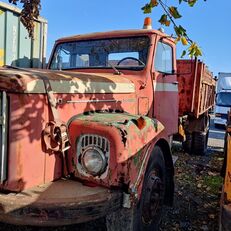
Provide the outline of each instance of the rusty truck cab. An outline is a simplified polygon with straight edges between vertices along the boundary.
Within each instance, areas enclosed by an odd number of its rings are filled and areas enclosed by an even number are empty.
[[[74,64],[70,53],[70,61],[66,66],[60,69],[76,72],[89,73],[106,73],[113,74],[115,78],[128,78],[135,86],[136,98],[136,102],[134,107],[124,105],[122,109],[129,112],[140,115],[146,115],[152,118],[156,118],[162,122],[166,128],[166,133],[170,136],[177,132],[178,106],[178,84],[176,76],[176,55],[174,39],[158,30],[145,29],[141,30],[114,31],[74,36],[60,39],[56,41],[48,66],[49,69],[59,69],[58,58],[60,52],[65,46],[68,50],[68,44],[76,59],[81,59],[86,63],[82,64],[76,60]],[[84,49],[86,54],[80,49],[80,55],[76,54],[78,47],[83,45],[93,46],[97,44],[103,46],[103,52],[95,48],[94,52],[103,57],[101,58],[98,57],[98,61],[95,61],[96,57],[88,48]],[[135,44],[129,46],[128,44],[130,39],[132,44],[132,38]],[[89,45],[89,41],[95,41],[95,44]],[[140,57],[142,63],[136,60],[134,60]],[[121,48],[116,47],[116,43],[120,44]],[[169,118],[169,112],[171,112],[171,116]],[[91,55],[94,56],[91,61]],[[74,44],[77,47],[73,48]]]

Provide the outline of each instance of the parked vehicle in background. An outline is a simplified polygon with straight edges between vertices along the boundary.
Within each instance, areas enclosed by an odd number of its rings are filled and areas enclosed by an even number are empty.
[[[63,38],[56,41],[47,70],[4,68],[0,69],[1,111],[1,145],[0,180],[1,184],[0,203],[0,220],[9,223],[45,226],[51,226],[85,222],[106,216],[107,229],[123,224],[125,230],[157,230],[160,222],[163,205],[172,205],[174,190],[174,170],[171,149],[173,135],[178,133],[189,143],[193,143],[193,150],[204,152],[205,139],[200,144],[199,138],[208,136],[208,109],[213,105],[215,83],[210,72],[208,72],[202,62],[189,60],[179,61],[181,67],[177,66],[175,40],[161,31],[149,29],[115,31],[80,35]],[[145,26],[149,26],[149,19],[145,19]],[[117,215],[123,210],[127,215]],[[121,230],[118,226],[112,230]]]
[[[34,37],[32,40],[29,36],[28,32],[21,22],[20,19],[20,14],[21,10],[14,6],[1,2],[0,3],[0,66],[6,65],[10,65],[18,67],[29,68],[45,68],[46,62],[46,54],[47,32],[47,20],[41,17],[35,20],[34,25]]]
[[[226,126],[228,112],[231,106],[231,73],[227,73],[221,72],[218,75],[218,77],[216,91],[216,97],[215,110],[215,114],[214,123],[215,127],[218,127],[220,125]]]
[[[210,119],[209,114],[209,110],[213,107],[214,103],[215,95],[215,81],[212,74],[204,63],[200,61],[186,60],[177,60],[177,70],[179,74],[177,78],[179,83],[179,120],[183,127],[184,128],[185,138],[183,141],[183,147],[186,152],[197,154],[205,154],[207,150],[207,146],[208,140]]]
[[[221,196],[220,207],[220,227],[219,231],[229,231],[231,226],[231,112],[229,112],[228,115],[228,122],[226,128],[225,142],[224,151],[225,156],[222,171],[222,175],[224,178],[223,188]]]

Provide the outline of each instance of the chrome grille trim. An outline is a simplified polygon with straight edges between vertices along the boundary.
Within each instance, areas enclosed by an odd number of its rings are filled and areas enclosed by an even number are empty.
[[[6,92],[0,92],[0,143],[1,141],[0,148],[0,183],[2,183],[6,180],[7,176],[7,134],[8,116],[8,108],[7,97]]]
[[[78,139],[77,146],[77,166],[78,172],[85,176],[89,176],[91,175],[87,173],[81,164],[79,160],[85,149],[91,146],[97,147],[98,148],[102,150],[108,163],[105,171],[101,176],[97,176],[94,178],[98,178],[103,179],[107,176],[109,162],[110,156],[110,143],[108,139],[102,136],[97,135],[93,134],[83,134],[85,135],[81,135]]]

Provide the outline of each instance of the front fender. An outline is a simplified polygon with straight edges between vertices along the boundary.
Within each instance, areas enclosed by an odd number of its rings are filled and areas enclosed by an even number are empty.
[[[135,179],[139,171],[136,167],[140,166],[143,154],[147,148],[148,144],[160,133],[164,130],[164,126],[158,121],[145,116],[133,115],[125,113],[92,113],[87,115],[78,115],[69,125],[69,131],[72,147],[69,154],[71,166],[71,170],[75,176],[102,184],[109,186],[118,185],[121,183],[126,183],[131,182],[131,176]],[[80,137],[85,134],[93,134],[104,137],[109,141],[110,147],[110,155],[108,160],[107,173],[101,176],[94,177],[90,175],[83,174],[78,167],[78,158],[79,152],[77,143]]]

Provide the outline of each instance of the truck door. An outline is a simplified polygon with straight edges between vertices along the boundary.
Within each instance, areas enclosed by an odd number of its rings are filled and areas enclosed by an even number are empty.
[[[154,94],[154,116],[161,122],[162,122],[165,127],[167,134],[170,136],[178,131],[178,85],[176,73],[176,65],[175,48],[175,44],[164,39],[159,39],[156,44],[154,54],[152,74],[153,78]]]

